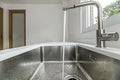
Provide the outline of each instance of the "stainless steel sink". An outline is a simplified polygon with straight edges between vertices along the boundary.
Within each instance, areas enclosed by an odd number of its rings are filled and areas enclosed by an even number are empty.
[[[94,52],[80,47],[76,45],[65,45],[64,47],[62,46],[54,46],[50,45],[52,46],[43,46],[41,47],[25,53],[21,55],[8,59],[4,61],[0,62],[0,80],[120,80],[120,61],[104,55],[99,54]]]
[[[43,64],[40,64],[38,68],[40,69],[37,69],[35,74],[29,79],[32,80],[63,80],[63,76],[64,76],[64,80],[65,80],[65,77],[66,79],[67,80],[72,80],[74,79],[67,79],[66,76],[70,75],[72,76],[76,76],[71,78],[77,78],[77,77],[79,78],[74,80],[87,80],[88,80],[81,71],[81,70],[77,65],[76,56],[77,58],[76,54],[77,54],[76,50],[76,46],[72,46],[68,45],[69,46],[65,46],[65,51],[62,46],[50,46],[42,47],[43,53],[41,54],[45,55],[43,57]],[[63,54],[64,56],[64,62],[63,59]]]
[[[36,75],[33,79],[34,80],[62,80],[62,63],[58,63],[60,62],[56,63],[44,63],[41,67]],[[64,76],[70,75],[74,75],[82,79],[83,80],[87,80],[80,70],[77,66],[76,63],[70,62],[72,63],[65,63],[64,70],[65,68]]]

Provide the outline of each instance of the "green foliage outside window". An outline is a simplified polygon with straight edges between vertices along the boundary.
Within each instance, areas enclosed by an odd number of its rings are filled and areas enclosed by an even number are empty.
[[[112,3],[111,4],[106,6],[103,10],[103,19],[107,19],[107,18],[119,13],[120,13],[120,0],[116,0],[116,2]]]

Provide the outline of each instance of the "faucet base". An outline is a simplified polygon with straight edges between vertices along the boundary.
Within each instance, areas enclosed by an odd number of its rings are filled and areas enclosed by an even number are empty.
[[[103,33],[105,33],[105,30],[103,29],[98,29],[96,32],[96,39],[97,37],[96,41],[96,45],[97,43],[96,47],[106,47],[105,42],[106,41],[102,41],[101,38]]]

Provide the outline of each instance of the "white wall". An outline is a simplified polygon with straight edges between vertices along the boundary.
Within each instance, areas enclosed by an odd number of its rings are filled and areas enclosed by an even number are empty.
[[[56,41],[54,42],[62,41],[63,39],[63,13],[62,9],[63,5],[59,4],[36,4],[38,5],[33,4],[29,4],[25,5],[26,4],[6,5],[0,2],[0,6],[4,7],[4,48],[8,48],[9,43],[8,42],[8,10],[11,9],[26,9],[26,16],[27,38],[27,45],[39,43],[43,42]],[[96,44],[96,33],[95,31],[91,31],[86,33],[80,33],[80,11],[79,9],[76,9],[68,11],[68,24],[66,32],[66,40],[73,42],[79,42],[91,44]],[[108,32],[120,32],[119,24],[117,24],[110,27],[107,27],[106,30]],[[112,47],[120,48],[120,41],[116,42],[110,41],[111,42],[107,42],[107,46]],[[79,3],[79,0],[69,0],[69,5],[72,5],[76,3]],[[67,6],[67,2],[62,4],[64,4],[64,6]],[[111,23],[109,20],[107,23]],[[120,16],[119,14],[118,16]]]
[[[77,8],[67,11],[68,13],[68,41],[71,41],[76,42],[77,40],[80,41],[80,34],[79,36],[80,32],[80,12],[79,8]],[[79,0],[70,0],[69,3],[70,6],[74,6],[72,5],[79,3]],[[77,34],[77,35],[76,36],[76,34]]]
[[[21,4],[17,5],[19,4],[13,5],[13,4],[11,5],[7,5],[8,10],[11,9],[26,9],[26,31],[27,29],[26,34],[26,41],[27,45],[36,44],[36,43],[49,42],[59,42],[63,40],[63,17],[62,4],[35,4],[37,5],[33,4]],[[8,28],[8,22],[6,22],[7,26]],[[8,12],[7,13],[8,15]]]
[[[84,33],[80,33],[80,28],[83,26],[80,26],[80,9],[76,9],[68,11],[68,28],[69,26],[68,31],[68,41],[76,42],[80,42],[89,44],[93,44],[96,45],[96,31],[91,31]],[[117,15],[114,16],[115,19],[111,19],[107,20],[104,24],[108,24],[106,25],[110,26],[105,28],[106,32],[109,32],[107,33],[112,32],[119,32],[120,35],[120,22],[117,21],[120,21],[119,19],[120,15],[120,14]],[[115,41],[111,41],[107,42],[106,46],[107,44],[107,48],[108,47],[120,48],[120,40],[118,41],[113,42]],[[69,5],[73,5],[74,4],[79,3],[79,0],[70,0],[69,3]],[[114,23],[112,22],[118,22],[118,23],[113,25],[113,24],[110,23]],[[109,25],[110,24],[112,25]]]

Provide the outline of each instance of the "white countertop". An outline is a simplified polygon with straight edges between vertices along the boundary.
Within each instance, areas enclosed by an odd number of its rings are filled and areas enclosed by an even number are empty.
[[[83,48],[96,52],[110,57],[120,60],[120,49],[107,47],[105,48],[99,48],[95,46],[97,45],[92,45],[80,43],[78,45]]]
[[[34,45],[25,46],[16,48],[9,49],[5,50],[1,50],[0,53],[0,61],[2,61],[16,56],[24,53],[34,49],[38,48],[42,46],[56,46],[71,45],[78,45],[83,48],[93,51],[98,53],[103,54],[110,57],[120,60],[120,49],[112,48],[106,47],[108,48],[98,48],[94,46],[96,45],[92,45],[80,43],[68,43],[58,42],[60,43],[56,42],[58,43],[55,42],[53,43],[45,43]]]

